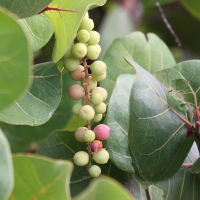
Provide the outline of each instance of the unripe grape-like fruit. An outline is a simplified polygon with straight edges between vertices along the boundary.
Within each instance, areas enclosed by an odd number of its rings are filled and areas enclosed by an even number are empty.
[[[71,51],[73,46],[74,46],[74,42],[72,42],[69,46],[65,54],[64,55],[65,58],[67,58],[71,56],[72,55]]]
[[[97,45],[93,45],[96,46],[99,50],[100,53],[101,51],[101,46],[99,44],[95,44]]]
[[[83,43],[87,42],[90,38],[90,34],[87,30],[83,29],[81,29],[77,34],[77,39],[78,41]]]
[[[99,43],[100,39],[100,34],[98,32],[94,31],[90,31],[90,37],[87,43],[90,45],[95,45]]]
[[[106,164],[107,163],[109,159],[109,155],[107,151],[105,150],[101,150],[99,151],[95,154],[93,154],[93,159],[94,159],[96,163],[102,164]]]
[[[67,70],[72,71],[76,70],[78,68],[79,64],[79,59],[74,57],[70,57],[66,59],[65,59],[63,63],[64,66]]]
[[[92,78],[97,81],[101,81],[105,79],[106,77],[106,72],[102,75],[98,76],[94,74],[92,74]]]
[[[69,74],[70,78],[75,81],[77,81],[82,80],[85,76],[84,67],[81,65],[79,65],[77,69],[73,71],[70,71]]]
[[[79,115],[80,118],[86,121],[89,121],[94,117],[95,113],[94,108],[93,110],[92,106],[88,105],[84,105],[80,110]]]
[[[87,99],[82,99],[81,103],[83,104],[81,105],[87,105]],[[90,101],[90,106],[94,106],[93,105]]]
[[[87,47],[87,52],[86,57],[91,60],[96,60],[99,56],[100,52],[98,48],[98,47],[95,46],[95,45],[91,45]]]
[[[83,19],[83,20],[86,19],[90,18],[89,17],[89,13],[87,11]]]
[[[101,94],[97,93],[95,95],[94,93],[91,97],[91,102],[96,105],[100,104],[103,100],[103,96]]]
[[[81,142],[85,142],[83,138],[84,132],[88,130],[86,127],[80,127],[76,129],[75,133],[75,137],[77,141]]]
[[[80,109],[84,106],[82,104],[78,103],[76,104],[72,107],[72,113],[77,116],[79,115],[79,113]]]
[[[92,165],[89,169],[89,173],[91,177],[97,177],[101,174],[101,170],[100,167],[96,165]]]
[[[87,53],[87,48],[85,44],[81,43],[76,43],[72,48],[72,52],[73,56],[77,58],[81,58],[85,57],[85,56]]]
[[[89,77],[89,91],[92,91],[96,86],[97,88],[97,81],[95,80],[90,76]],[[85,77],[82,81],[82,85],[85,90],[86,88],[86,82]]]
[[[92,74],[99,76],[104,74],[105,73],[107,68],[105,63],[101,61],[97,61],[93,62],[90,66],[90,68],[92,72]]]
[[[94,23],[92,19],[88,18],[84,18],[81,23],[79,29],[79,30],[84,29],[90,32],[94,27]]]
[[[80,151],[76,153],[73,158],[75,164],[79,166],[82,166],[86,165],[89,161],[89,157],[88,153],[87,153],[83,151]]]
[[[94,141],[95,139],[95,133],[93,131],[89,130],[88,130],[86,131],[85,131],[83,135],[83,139],[84,141],[89,143]]]
[[[94,118],[92,120],[93,122],[97,122],[101,121],[102,117],[102,114],[95,114]]]
[[[106,112],[106,104],[103,102],[102,102],[99,104],[94,106],[95,113],[100,114],[102,114]]]
[[[91,95],[93,95],[97,93],[101,94],[103,97],[103,101],[105,101],[107,97],[107,92],[104,88],[100,87],[97,87],[93,89],[91,93]]]
[[[107,125],[101,124],[97,125],[94,129],[94,132],[97,139],[100,140],[107,140],[109,138],[110,134],[110,129]]]
[[[77,84],[72,85],[69,89],[68,92],[69,97],[74,100],[79,100],[83,98],[85,94],[85,91],[83,87]]]

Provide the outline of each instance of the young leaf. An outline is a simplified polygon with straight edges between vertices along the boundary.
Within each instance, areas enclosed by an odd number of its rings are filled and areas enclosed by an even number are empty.
[[[50,39],[54,32],[54,31],[53,27],[51,23],[45,16],[41,14],[42,15],[36,15],[32,17],[24,19],[21,19],[20,21],[25,24],[29,33],[30,33],[30,36],[32,43],[33,50],[36,51],[43,47]]]
[[[7,140],[0,128],[0,170],[1,168],[0,175],[0,199],[3,200],[7,200],[8,197],[12,191],[12,190],[14,186],[14,178],[12,161],[10,148]]]
[[[13,192],[8,200],[19,199],[53,199],[66,200],[71,199],[70,194],[69,187],[69,183],[72,170],[73,166],[71,162],[59,160],[58,161],[43,157],[39,156],[29,156],[17,155],[13,157],[15,177],[15,186]]]
[[[60,60],[63,56],[67,50],[69,46],[74,39],[79,26],[83,17],[87,10],[98,6],[102,6],[106,1],[107,0],[85,0],[80,2],[80,0],[55,0],[48,6],[59,10],[49,10],[43,13],[49,18],[49,19],[53,25],[55,32],[55,39],[56,37],[53,53],[53,61],[56,62]],[[77,11],[75,12],[69,12],[71,11]]]
[[[32,56],[30,50],[29,42],[24,31],[24,26],[20,23],[15,20],[14,16],[12,16],[5,11],[0,8],[0,30],[1,34],[0,41],[0,96],[0,110],[4,109],[10,105],[20,97],[30,85],[30,76],[31,70],[30,65],[32,60]]]
[[[33,78],[34,78],[33,84],[30,91],[26,91],[27,95],[10,107],[0,112],[0,120],[7,123],[14,124],[24,124],[33,126],[42,124],[49,120],[58,106],[60,102],[61,98],[61,86],[62,82],[61,78],[61,74],[57,67],[57,65],[52,62],[49,62],[40,64],[34,66],[34,74]]]
[[[110,158],[116,166],[125,171],[130,172],[134,172],[132,165],[132,160],[129,153],[128,142],[128,135],[129,113],[129,98],[132,85],[135,79],[136,75],[129,75],[125,74],[127,75],[122,75],[117,78],[116,84],[109,102],[109,104],[106,117],[104,123],[105,124],[109,126],[111,130],[110,132],[110,136],[106,141],[105,139],[104,144],[108,152],[109,152]]]
[[[107,101],[108,101],[114,87],[115,87],[115,83],[118,76],[122,74],[135,74],[135,70],[132,69],[128,64],[124,62],[123,55],[127,55],[134,60],[141,66],[149,72],[151,73],[155,73],[158,71],[165,69],[170,68],[175,65],[175,61],[170,51],[163,41],[154,34],[151,33],[147,34],[147,40],[144,34],[140,32],[135,32],[123,38],[116,39],[108,50],[104,58],[104,62],[108,65],[107,71],[107,75],[106,80],[102,81],[101,86],[105,88],[108,92],[108,96]]]
[[[136,69],[137,76],[132,88],[129,103],[129,131],[128,133],[129,145],[138,165],[140,175],[144,178],[154,182],[169,178],[179,169],[190,149],[194,140],[194,137],[186,138],[187,127],[185,125],[186,120],[184,115],[175,111],[168,105],[166,97],[167,90],[149,73],[128,57],[125,57],[128,63]]]
[[[54,0],[39,0],[35,1],[31,0],[32,1],[26,0],[20,0],[22,1],[16,0],[0,0],[0,6],[4,7],[14,13],[18,15],[18,17],[23,18],[31,17],[31,16],[35,15],[41,11],[41,10],[47,6],[48,6],[49,3],[53,1]]]

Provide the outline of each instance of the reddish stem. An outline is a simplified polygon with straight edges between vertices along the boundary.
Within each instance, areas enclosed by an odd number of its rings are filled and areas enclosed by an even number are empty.
[[[186,167],[187,168],[192,166],[194,164],[192,163],[187,163],[189,164],[184,164],[180,166],[182,167]]]
[[[39,14],[43,13],[43,12],[51,10],[55,10],[59,12],[61,11],[74,12],[82,12],[80,11],[75,11],[63,9],[58,8],[60,7],[56,8],[55,8],[47,6],[48,7],[46,7],[37,14]]]

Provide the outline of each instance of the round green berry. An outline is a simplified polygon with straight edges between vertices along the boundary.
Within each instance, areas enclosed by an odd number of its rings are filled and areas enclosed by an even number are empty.
[[[98,81],[103,81],[106,77],[106,71],[104,74],[99,76],[94,74],[92,74],[92,78],[97,81],[100,82]]]
[[[87,11],[83,19],[84,20],[85,19],[89,19],[89,13]]]
[[[97,88],[97,81],[92,78],[93,77],[89,76],[89,91],[92,91],[96,86]],[[86,88],[86,82],[85,78],[83,79],[82,80],[82,85],[85,90]]]
[[[94,117],[95,113],[95,112],[92,106],[88,105],[84,105],[80,110],[79,115],[80,118],[86,121],[89,121]]]
[[[71,56],[72,55],[71,51],[73,46],[74,46],[74,42],[72,42],[69,46],[65,54],[64,55],[65,58],[67,58]]]
[[[87,53],[87,48],[85,44],[81,43],[76,43],[72,48],[72,52],[73,56],[77,58],[81,58],[85,57],[85,56]]]
[[[89,130],[88,130],[86,131],[85,131],[83,135],[83,139],[84,141],[89,143],[94,141],[95,139],[95,133],[93,131]]]
[[[95,113],[100,114],[102,114],[106,112],[106,104],[103,102],[102,102],[99,104],[94,106]]]
[[[98,32],[94,31],[90,31],[90,37],[88,41],[86,42],[90,45],[95,45],[99,43],[100,39],[100,34]]]
[[[79,115],[79,113],[80,109],[84,106],[82,104],[78,103],[76,104],[72,107],[72,113],[77,116]]]
[[[81,86],[77,84],[72,85],[69,89],[68,92],[69,97],[74,100],[79,100],[83,98],[85,94],[85,89]]]
[[[97,93],[101,94],[103,97],[103,101],[105,101],[107,97],[107,92],[104,88],[100,87],[97,87],[93,89],[91,93],[91,95],[93,95]]]
[[[69,75],[71,79],[75,81],[79,81],[82,80],[85,76],[84,67],[81,65],[79,65],[79,66],[76,70],[72,71],[69,72]]]
[[[79,29],[79,30],[84,29],[88,31],[91,31],[94,27],[94,23],[92,19],[88,18],[84,18],[81,23]]]
[[[101,46],[99,44],[95,44],[97,45],[93,45],[96,46],[99,50],[100,53],[101,51]]]
[[[101,170],[99,166],[95,165],[92,165],[89,169],[89,175],[92,177],[97,177],[101,174]]]
[[[80,127],[76,129],[75,133],[75,137],[77,141],[81,142],[85,142],[83,138],[83,136],[84,132],[88,130],[86,127]]]
[[[64,67],[69,71],[73,71],[77,69],[79,65],[79,61],[80,62],[78,58],[72,57],[68,57],[70,58],[66,58],[63,63]]]
[[[90,34],[87,30],[83,29],[81,29],[77,34],[77,39],[78,41],[83,43],[87,42],[90,38]]]
[[[91,120],[94,122],[100,122],[102,119],[102,114],[95,114],[94,118]]]
[[[87,153],[83,151],[80,151],[76,153],[73,158],[75,164],[79,166],[85,166],[89,161],[89,157],[88,153]]]
[[[98,47],[95,46],[95,45],[91,45],[87,47],[87,52],[86,57],[91,60],[96,60],[99,56],[100,52],[98,48]]]
[[[96,163],[102,164],[106,164],[107,163],[109,159],[109,155],[107,151],[105,150],[101,150],[99,151],[95,154],[93,154],[93,157]]]
[[[92,72],[92,74],[99,76],[103,75],[106,71],[107,68],[105,63],[101,61],[97,61],[93,62],[90,66],[90,68]]]
[[[101,94],[97,93],[95,95],[94,93],[91,97],[91,102],[96,105],[100,104],[103,100],[103,96]]]

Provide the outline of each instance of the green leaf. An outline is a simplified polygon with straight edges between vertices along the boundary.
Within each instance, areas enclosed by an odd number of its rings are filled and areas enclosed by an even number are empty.
[[[0,175],[0,199],[2,200],[6,200],[12,191],[12,190],[14,186],[14,178],[12,161],[10,148],[7,140],[2,131],[0,129],[0,170],[1,168]]]
[[[4,7],[14,13],[18,15],[18,17],[23,18],[31,17],[31,16],[35,15],[41,11],[41,10],[47,6],[48,6],[49,3],[53,1],[54,0],[39,0],[35,1],[31,0],[0,0],[0,6]]]
[[[200,4],[199,0],[189,0],[191,1],[185,0],[181,0],[181,2],[190,13],[197,18],[200,19],[200,14],[199,12],[200,8]]]
[[[133,70],[124,60],[122,56],[127,55],[131,58],[150,73],[155,73],[158,71],[165,69],[170,68],[175,65],[175,61],[170,51],[163,41],[154,34],[150,33],[147,34],[147,40],[143,33],[139,32],[135,32],[123,38],[116,39],[108,50],[104,58],[104,62],[108,65],[107,72],[107,76],[105,80],[101,84],[102,87],[106,88],[109,94],[107,100],[108,101],[114,87],[115,87],[115,83],[118,76],[122,74],[135,74],[135,70]]]
[[[198,176],[192,172],[190,168],[180,168],[176,174],[169,179],[162,181],[156,184],[156,186],[157,186],[163,190],[165,196],[165,200],[178,200],[176,199],[183,200],[187,200],[192,199],[196,200],[200,199],[200,189],[199,191],[200,184],[200,180]]]
[[[15,186],[13,192],[10,197],[9,200],[18,199],[42,199],[40,200],[47,199],[53,199],[66,200],[71,199],[70,197],[69,184],[71,172],[73,167],[71,162],[64,161],[60,160],[57,161],[39,156],[28,156],[18,155],[13,157],[14,168],[15,178]]]
[[[0,110],[1,110],[7,107],[12,103],[21,97],[21,96],[30,85],[30,73],[31,71],[30,64],[32,61],[32,55],[30,50],[28,38],[26,37],[23,24],[16,21],[14,17],[4,11],[4,10],[0,9],[0,31],[1,35],[0,40],[0,95]]]
[[[68,97],[68,91],[69,87],[78,82],[76,82],[71,79],[70,79],[68,71],[66,69],[62,72],[63,88],[61,101],[58,107],[49,121],[42,125],[33,127],[24,125],[24,126],[11,125],[7,124],[3,124],[2,128],[6,135],[8,139],[11,146],[12,152],[24,152],[37,149],[48,135],[55,130],[60,129],[64,129],[73,116],[72,111],[72,107],[75,103],[79,102],[73,100]]]
[[[167,75],[170,69],[166,69],[159,71],[153,74],[156,79],[168,90],[170,90],[170,88],[167,81]]]
[[[53,26],[52,25],[50,21],[45,16],[41,14],[42,15],[36,15],[32,17],[24,19],[21,19],[20,21],[25,24],[29,33],[30,33],[30,37],[32,42],[33,50],[36,51],[43,47],[50,39],[54,32]]]
[[[91,182],[89,187],[84,191],[73,199],[74,200],[87,200],[92,198],[94,200],[100,200],[104,199],[105,200],[118,199],[129,200],[134,199],[130,197],[128,193],[118,182],[113,179],[104,177],[96,179],[95,179]]]
[[[104,144],[109,153],[110,157],[110,158],[116,166],[125,171],[130,172],[134,172],[132,165],[132,160],[129,153],[128,143],[128,139],[129,107],[129,98],[132,85],[135,79],[136,75],[129,75],[125,74],[127,75],[122,75],[117,79],[115,88],[114,89],[112,95],[110,99],[106,117],[104,123],[105,124],[109,126],[111,130],[110,132],[110,136],[106,141],[105,139]]]
[[[186,138],[187,128],[182,120],[185,120],[184,115],[173,110],[168,104],[166,98],[167,90],[149,73],[128,57],[125,57],[128,63],[136,69],[137,76],[132,88],[129,103],[129,129],[128,136],[130,148],[135,158],[139,168],[139,172],[142,177],[153,182],[169,178],[179,169],[190,149],[194,140],[192,137]]]
[[[48,62],[40,64],[34,66],[34,74],[33,78],[34,78],[33,84],[30,90],[25,92],[27,92],[26,96],[12,106],[0,112],[0,120],[7,123],[14,124],[24,124],[33,126],[42,124],[49,120],[58,106],[60,102],[61,98],[61,86],[62,82],[61,78],[61,74],[57,67],[57,65],[52,62]]]
[[[94,1],[88,0],[83,1],[77,0],[54,0],[49,6],[53,8],[56,8],[69,10],[74,11],[79,11],[77,12],[63,11],[51,10],[47,11],[44,13],[49,19],[53,25],[55,32],[55,39],[56,37],[53,53],[53,61],[56,62],[60,60],[63,56],[67,50],[69,46],[74,39],[79,26],[81,21],[85,14],[87,10],[105,4],[106,0],[92,0]]]
[[[200,171],[200,158],[198,159],[197,159],[191,168],[192,171],[196,173],[199,173]]]
[[[141,0],[142,3],[146,6],[154,6],[155,8],[155,4],[154,0]],[[158,2],[161,4],[159,5],[163,5],[171,3],[177,0],[159,0]]]

